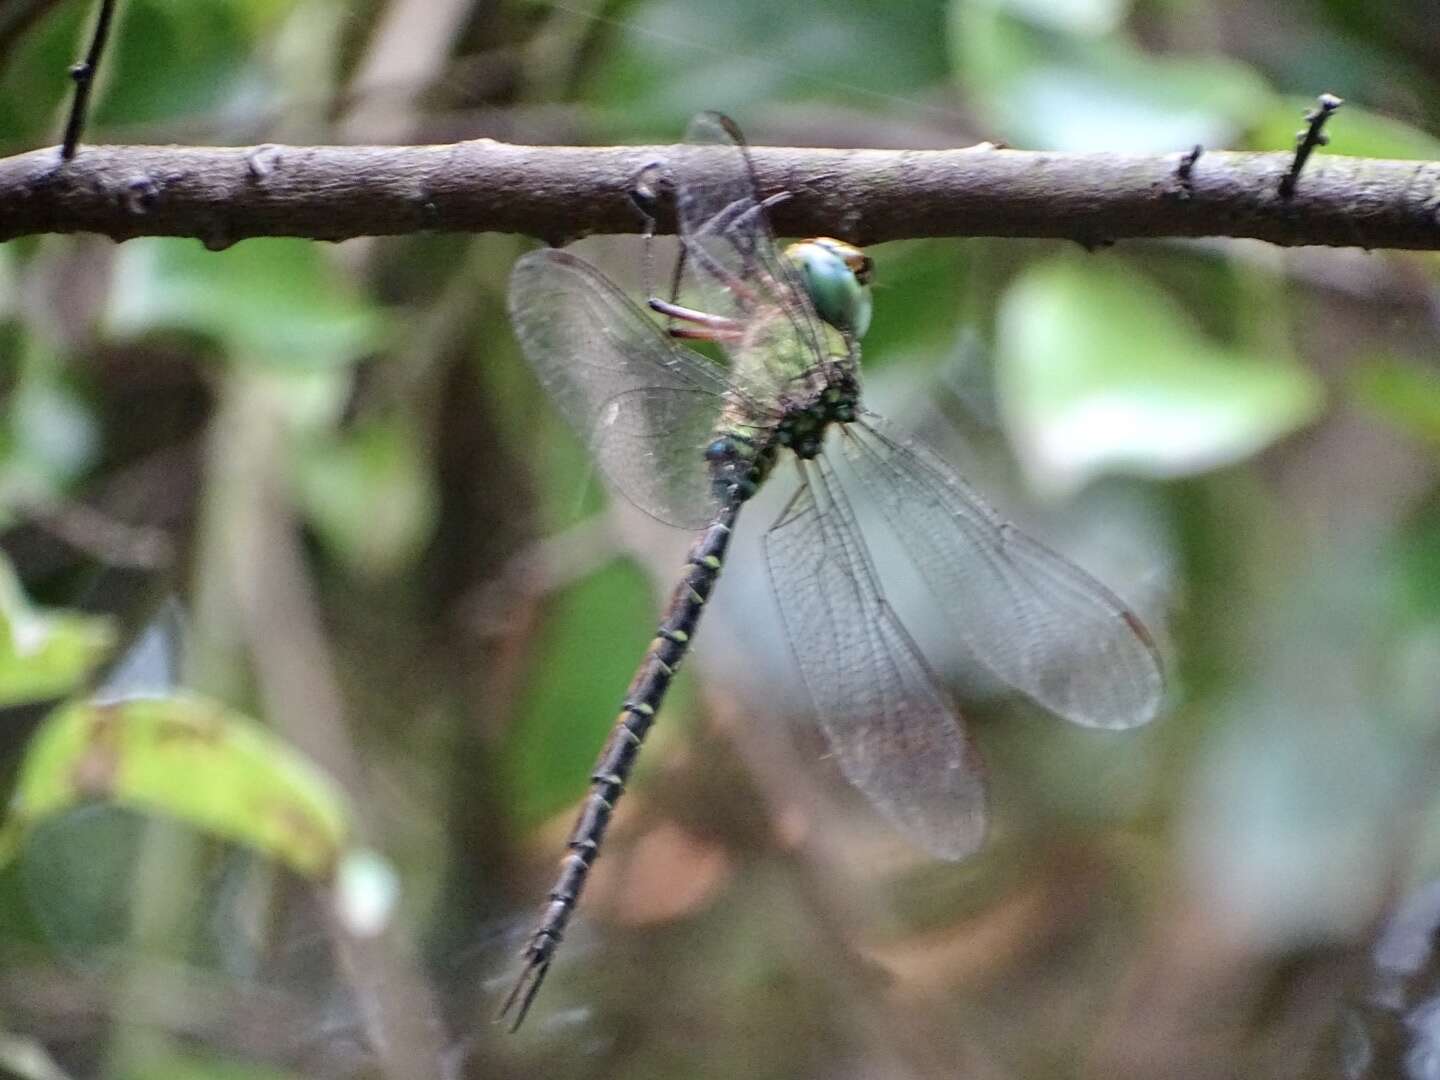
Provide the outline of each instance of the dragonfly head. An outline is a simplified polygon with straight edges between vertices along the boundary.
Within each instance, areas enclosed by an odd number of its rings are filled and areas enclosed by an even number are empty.
[[[863,337],[870,323],[871,313],[870,285],[873,274],[873,262],[860,248],[832,238],[822,237],[790,244],[785,250],[785,256],[799,272],[818,315],[829,324],[845,334],[857,339]]]

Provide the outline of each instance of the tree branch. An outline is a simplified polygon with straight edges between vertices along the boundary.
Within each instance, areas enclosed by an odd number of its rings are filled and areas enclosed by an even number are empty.
[[[1278,244],[1440,249],[1440,163],[1326,156],[1307,165],[1304,184],[1285,198],[1277,190],[1293,161],[1290,153],[1209,152],[1161,156],[1017,151],[986,146],[944,151],[823,150],[758,147],[752,151],[762,190],[792,192],[771,214],[780,235],[829,234],[862,244],[913,237],[979,236],[1068,238],[1089,245],[1136,237],[1250,237]],[[120,240],[142,235],[195,236],[214,249],[253,236],[291,236],[330,240],[431,231],[515,231],[558,242],[588,233],[638,232],[643,222],[628,198],[637,172],[653,161],[717,152],[697,147],[534,147],[479,140],[441,146],[200,148],[143,146],[89,147],[63,165],[55,147],[0,160],[0,240],[38,233],[94,232]]]

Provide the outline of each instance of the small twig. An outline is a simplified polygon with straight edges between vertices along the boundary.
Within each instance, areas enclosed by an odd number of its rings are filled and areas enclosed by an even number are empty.
[[[1284,198],[1290,198],[1294,193],[1299,176],[1309,156],[1316,147],[1326,145],[1329,140],[1322,130],[1329,117],[1343,104],[1343,99],[1329,93],[1322,93],[1317,100],[1317,106],[1305,114],[1308,127],[1296,133],[1296,150],[1290,170],[1279,180],[1279,194]]]
[[[93,36],[85,59],[71,67],[69,73],[75,84],[75,92],[61,147],[61,160],[70,161],[75,155],[85,123],[91,91],[100,60],[107,41],[117,0],[100,0],[99,11]]]
[[[14,500],[14,507],[34,517],[32,524],[69,545],[111,567],[156,571],[171,567],[176,557],[175,544],[165,529],[122,522],[100,510],[83,503],[58,499],[30,498],[23,494]]]

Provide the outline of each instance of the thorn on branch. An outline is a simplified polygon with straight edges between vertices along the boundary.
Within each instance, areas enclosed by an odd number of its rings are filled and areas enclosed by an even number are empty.
[[[161,193],[161,186],[150,175],[139,175],[126,182],[121,194],[121,202],[130,213],[138,215],[147,213],[156,203]]]
[[[1329,93],[1322,93],[1317,100],[1317,106],[1304,115],[1308,127],[1296,133],[1296,151],[1291,167],[1281,179],[1278,190],[1281,198],[1290,198],[1293,194],[1302,169],[1314,149],[1327,144],[1330,138],[1321,131],[1329,118],[1343,103],[1343,99]]]
[[[85,123],[92,87],[109,34],[117,0],[101,0],[95,28],[87,54],[84,60],[73,65],[68,71],[75,84],[75,92],[62,141],[60,156],[62,161],[69,161],[75,156]]]
[[[283,155],[282,147],[267,143],[252,148],[246,154],[246,164],[250,177],[257,181],[263,181],[279,168]]]
[[[654,161],[646,164],[638,171],[632,180],[629,190],[629,197],[644,221],[647,236],[653,235],[659,213],[660,189],[668,183],[664,162]]]
[[[217,217],[204,222],[197,231],[197,235],[204,247],[208,250],[214,252],[224,251],[235,244],[237,239],[226,224]]]
[[[1195,165],[1204,152],[1203,147],[1198,143],[1193,146],[1191,150],[1182,155],[1176,169],[1176,175],[1183,197],[1188,198],[1193,194],[1192,173]]]

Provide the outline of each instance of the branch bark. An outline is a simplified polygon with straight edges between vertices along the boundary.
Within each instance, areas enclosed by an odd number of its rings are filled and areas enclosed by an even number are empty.
[[[916,237],[988,236],[1068,238],[1091,246],[1135,237],[1248,237],[1279,244],[1440,250],[1440,163],[1324,156],[1309,162],[1290,196],[1279,194],[1279,182],[1293,163],[1292,153],[1214,152],[1158,156],[1020,151],[984,146],[944,151],[831,150],[755,147],[753,153],[761,189],[793,193],[771,213],[780,235],[832,235],[860,244]],[[589,233],[638,232],[642,222],[628,200],[633,178],[646,163],[715,150],[692,147],[535,147],[480,140],[438,146],[209,148],[162,146],[89,146],[63,165],[55,147],[0,160],[0,240],[41,233],[94,232],[119,240],[144,235],[194,236],[216,249],[252,236],[289,236],[328,240],[432,231],[516,231],[557,243]]]

